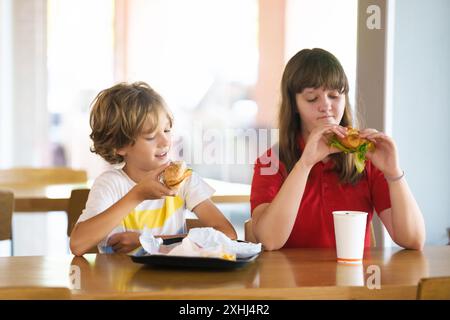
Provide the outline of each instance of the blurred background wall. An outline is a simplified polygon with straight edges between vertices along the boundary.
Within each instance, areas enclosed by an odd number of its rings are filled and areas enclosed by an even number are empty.
[[[396,0],[395,10],[393,81],[392,128],[393,137],[397,142],[402,162],[408,181],[425,216],[428,244],[445,244],[449,242],[447,231],[450,226],[450,169],[447,163],[450,158],[450,2],[445,0],[422,1],[418,0]]]

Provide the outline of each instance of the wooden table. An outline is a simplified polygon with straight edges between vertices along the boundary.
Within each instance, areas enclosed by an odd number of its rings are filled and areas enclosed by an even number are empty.
[[[22,187],[12,186],[1,186],[1,188],[6,188],[13,191],[15,199],[15,212],[35,212],[58,211],[65,211],[67,208],[71,190],[82,188],[88,188],[92,185],[92,181],[82,184],[43,185]],[[216,203],[242,203],[249,202],[250,189],[250,185],[236,183],[232,183],[213,179],[205,179],[216,191],[211,200]]]
[[[335,249],[287,249],[271,252],[265,252],[254,262],[241,269],[229,271],[156,269],[133,263],[130,257],[123,255],[109,255],[93,254],[82,257],[65,256],[59,257],[8,257],[0,258],[0,287],[8,287],[71,288],[72,299],[276,299],[415,299],[418,283],[421,278],[443,276],[450,276],[450,246],[426,247],[423,252],[410,250],[370,248],[366,250],[363,265],[357,266],[340,265],[335,262]],[[378,268],[380,277],[380,288],[374,288],[373,271]]]
[[[14,195],[14,212],[36,212],[59,211],[67,211],[69,199],[72,189],[78,189],[89,188],[91,184],[85,183],[87,184],[70,184],[48,185],[42,185],[21,187],[13,186],[10,187],[6,186],[2,186],[2,188],[7,188],[13,191]]]

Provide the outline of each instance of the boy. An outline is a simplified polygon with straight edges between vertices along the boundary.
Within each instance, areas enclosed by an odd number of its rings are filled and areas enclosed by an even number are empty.
[[[186,209],[193,211],[204,225],[212,227],[222,232],[232,239],[236,239],[236,232],[230,223],[209,199],[215,191],[194,172],[185,181],[177,192],[160,183],[159,176],[170,163],[168,155],[172,143],[171,132],[173,118],[161,96],[142,81],[131,84],[121,83],[100,92],[94,100],[90,117],[92,132],[90,136],[93,141],[92,151],[98,154],[111,164],[125,163],[122,169],[109,169],[96,179],[92,187],[84,210],[72,232],[70,242],[71,251],[76,255],[82,255],[93,246],[97,245],[100,253],[116,252],[121,253],[130,253],[140,246],[139,237],[144,228],[149,228],[154,236],[185,234],[185,217]]]

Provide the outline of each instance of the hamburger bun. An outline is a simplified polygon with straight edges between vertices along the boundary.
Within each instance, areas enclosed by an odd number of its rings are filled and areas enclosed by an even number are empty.
[[[178,188],[185,179],[191,175],[192,170],[188,169],[184,161],[173,161],[163,172],[161,177],[162,181],[168,188],[173,189]]]
[[[337,140],[345,147],[349,149],[356,149],[360,146],[365,143],[369,143],[370,141],[359,136],[359,130],[351,127],[347,127],[347,134],[348,135],[343,138],[336,136]]]
[[[345,153],[355,154],[354,158],[354,163],[358,172],[360,173],[364,170],[366,157],[367,152],[375,150],[375,146],[374,143],[367,139],[361,138],[359,130],[351,127],[347,127],[347,134],[345,137],[341,137],[335,134],[331,135],[331,138],[329,142],[330,145]]]

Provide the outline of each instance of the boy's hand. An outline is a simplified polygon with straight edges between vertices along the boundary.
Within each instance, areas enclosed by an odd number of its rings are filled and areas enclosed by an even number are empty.
[[[134,188],[138,196],[141,201],[152,199],[160,199],[166,196],[173,196],[177,193],[175,191],[168,188],[163,184],[159,181],[159,177],[161,174],[170,163],[169,162],[151,171],[147,174],[144,177]]]
[[[113,251],[117,253],[127,253],[135,249],[140,246],[140,243],[139,238],[140,234],[136,232],[120,232],[122,233],[117,233],[111,236],[108,241],[107,245],[112,247]]]

